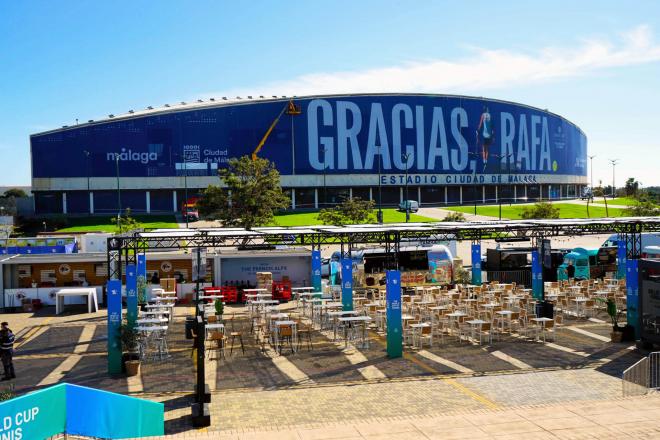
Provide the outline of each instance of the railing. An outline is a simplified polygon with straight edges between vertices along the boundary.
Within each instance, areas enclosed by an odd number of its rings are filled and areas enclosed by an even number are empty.
[[[634,396],[647,394],[649,390],[660,388],[660,352],[652,352],[648,357],[641,359],[623,372],[622,381],[622,386],[623,396]]]

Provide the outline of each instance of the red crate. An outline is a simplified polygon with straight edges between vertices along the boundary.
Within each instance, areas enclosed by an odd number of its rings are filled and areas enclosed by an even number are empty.
[[[273,299],[284,301],[290,301],[292,296],[292,292],[291,288],[292,286],[290,281],[273,281],[272,292]]]
[[[222,293],[224,296],[224,302],[227,303],[237,303],[239,299],[238,298],[238,291],[237,287],[233,286],[223,286],[222,289]]]

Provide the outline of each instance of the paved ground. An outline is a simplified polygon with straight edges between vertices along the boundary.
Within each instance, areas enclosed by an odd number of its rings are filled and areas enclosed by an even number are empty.
[[[434,420],[441,415],[458,411],[480,411],[552,403],[611,400],[621,396],[620,373],[643,355],[627,344],[607,343],[609,326],[598,319],[567,322],[553,343],[529,342],[511,335],[487,347],[450,341],[419,351],[408,350],[402,359],[390,359],[386,356],[383,335],[371,332],[369,348],[357,348],[333,342],[330,332],[313,332],[311,350],[305,345],[298,353],[279,356],[272,350],[262,352],[250,333],[248,321],[241,318],[242,306],[227,306],[227,313],[237,312],[236,330],[242,332],[246,350],[244,355],[237,344],[232,355],[218,361],[216,352],[206,362],[207,381],[211,386],[213,397],[211,405],[213,425],[210,431],[234,433],[267,429],[297,429],[318,424],[356,424],[376,420],[395,420],[399,418],[421,418]],[[191,308],[179,307],[168,338],[171,356],[169,360],[144,363],[140,376],[111,378],[106,373],[106,328],[104,311],[90,315],[72,307],[65,315],[54,317],[49,308],[37,314],[7,314],[6,318],[19,336],[15,361],[19,378],[13,382],[16,392],[21,393],[62,381],[104,389],[163,402],[166,407],[166,433],[190,433],[190,407],[195,368],[191,355],[191,341],[184,338],[183,319]]]

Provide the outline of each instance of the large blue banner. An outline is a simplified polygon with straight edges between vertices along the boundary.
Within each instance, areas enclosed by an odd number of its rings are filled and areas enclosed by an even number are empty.
[[[471,246],[472,268],[472,285],[481,285],[482,281],[481,264],[481,244],[474,244]]]
[[[146,303],[147,299],[146,295],[147,285],[147,277],[146,258],[146,254],[138,254],[137,259],[137,265],[136,269],[137,275],[137,294],[138,304],[142,304]]]
[[[311,276],[312,286],[315,292],[322,292],[322,265],[321,252],[318,250],[312,250],[312,271]]]
[[[0,403],[0,440],[19,440],[46,439],[65,432],[66,428],[66,384],[61,384],[29,393]]]
[[[627,245],[625,239],[619,239],[617,242],[617,279],[622,279],[626,277],[626,262],[627,256],[626,258]]]
[[[343,258],[341,262],[341,273],[342,289],[341,287],[342,295],[342,303],[344,311],[348,311],[353,310],[353,286],[352,263],[352,258]]]
[[[67,433],[97,438],[128,438],[164,435],[164,405],[160,403],[95,389],[67,384],[66,397]]]
[[[395,270],[391,270],[386,272],[386,306],[387,328],[387,355],[391,358],[397,358],[402,356],[403,352],[402,317],[401,288],[401,275],[399,271]]]
[[[121,374],[122,370],[122,350],[121,343],[119,338],[122,319],[122,289],[121,280],[117,280],[113,279],[108,281],[107,288],[107,307],[108,337],[107,341],[108,357],[108,370],[109,374]]]
[[[638,259],[628,259],[626,262],[626,285],[627,295],[626,299],[627,317],[627,324],[634,326],[635,330],[636,338],[640,338],[640,331],[641,331],[638,313],[639,309],[639,298],[638,291],[639,287],[638,272]]]
[[[531,251],[532,261],[532,289],[533,297],[538,300],[541,300],[543,295],[543,279],[542,266],[539,251],[535,249]]]
[[[325,168],[327,174],[376,174],[380,166],[382,185],[401,185],[408,170],[408,182],[416,185],[465,184],[476,174],[479,183],[496,183],[490,179],[500,179],[517,183],[540,183],[541,175],[586,176],[586,137],[575,125],[556,115],[543,110],[508,102],[480,98],[440,95],[349,95],[331,97],[294,99],[301,110],[301,115],[284,115],[267,140],[259,156],[272,160],[282,175],[320,174]],[[216,176],[218,168],[225,167],[229,158],[250,155],[272,123],[288,103],[287,99],[274,101],[246,102],[203,108],[160,109],[159,114],[98,122],[31,136],[33,178],[74,177],[115,177],[117,157],[124,177]],[[67,163],[67,167],[54,167],[53,163]]]
[[[137,296],[137,276],[136,265],[132,264],[126,264],[126,284],[127,322],[131,327],[135,327],[138,313]]]

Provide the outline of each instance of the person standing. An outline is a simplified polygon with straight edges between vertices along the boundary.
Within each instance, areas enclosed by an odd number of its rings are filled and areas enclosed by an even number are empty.
[[[575,268],[572,263],[572,262],[569,261],[569,262],[566,269],[568,279],[570,280],[574,278],[575,276]]]
[[[3,381],[10,380],[16,377],[13,362],[13,348],[15,337],[13,333],[9,327],[7,322],[2,322],[0,325],[0,356],[4,370],[4,374]]]

